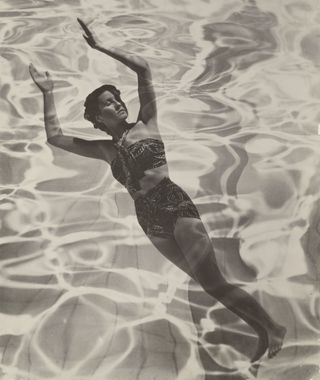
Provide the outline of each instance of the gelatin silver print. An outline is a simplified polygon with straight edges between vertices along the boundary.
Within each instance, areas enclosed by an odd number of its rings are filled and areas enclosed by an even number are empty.
[[[1,30],[0,225],[0,380],[320,380],[319,212],[320,110],[320,9],[317,0],[281,0],[89,0],[2,0],[0,6]]]

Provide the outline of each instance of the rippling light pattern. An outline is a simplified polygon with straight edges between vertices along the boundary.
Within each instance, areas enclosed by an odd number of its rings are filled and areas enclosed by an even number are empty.
[[[230,312],[209,297],[153,248],[137,223],[131,199],[113,178],[107,164],[65,152],[46,143],[43,123],[42,97],[27,72],[30,61],[40,69],[50,71],[56,85],[55,94],[60,120],[65,133],[85,138],[105,138],[83,119],[83,100],[91,90],[103,83],[114,83],[121,89],[133,120],[137,113],[136,78],[127,68],[88,47],[82,37],[76,16],[90,22],[107,46],[117,46],[140,53],[150,62],[158,98],[159,120],[167,151],[171,175],[194,199],[215,247],[221,269],[229,281],[245,287],[288,332],[281,352],[273,360],[263,359],[258,374],[258,380],[320,380],[319,307],[320,183],[319,179],[320,139],[318,132],[320,105],[320,12],[318,0],[261,0],[257,2],[236,0],[89,0],[2,0],[0,5],[1,25],[0,173],[1,253],[0,314],[1,380],[242,380],[251,378],[248,370],[249,360],[255,349],[256,339],[252,330]]]

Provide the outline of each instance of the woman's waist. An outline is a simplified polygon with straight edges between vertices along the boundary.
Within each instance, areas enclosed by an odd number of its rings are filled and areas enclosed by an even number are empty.
[[[147,195],[153,189],[162,181],[165,179],[169,179],[169,173],[168,166],[166,165],[162,165],[161,167],[150,169],[144,172],[144,176],[143,177],[139,179],[139,184],[140,188],[139,189],[133,196],[134,199]]]

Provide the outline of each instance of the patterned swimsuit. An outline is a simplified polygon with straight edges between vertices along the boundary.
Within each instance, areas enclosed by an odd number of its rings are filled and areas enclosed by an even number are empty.
[[[123,145],[125,135],[115,144],[119,152],[111,164],[112,174],[121,184],[125,186],[134,200],[136,212],[139,224],[148,236],[156,236],[166,238],[172,238],[176,221],[180,217],[200,218],[198,211],[186,192],[168,178],[164,177],[161,181],[145,194],[139,193],[140,187],[139,180],[143,177],[146,170],[159,167],[167,163],[165,154],[164,145],[161,140],[152,138],[145,138],[135,142],[127,147]]]

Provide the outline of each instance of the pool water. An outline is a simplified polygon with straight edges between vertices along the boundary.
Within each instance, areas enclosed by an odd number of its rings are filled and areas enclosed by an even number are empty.
[[[197,206],[214,245],[221,270],[229,281],[242,286],[260,302],[276,321],[288,327],[283,349],[274,359],[263,358],[257,376],[261,380],[319,380],[320,345],[319,248],[320,75],[320,10],[317,0],[206,1],[104,0],[68,0],[61,2],[46,0],[2,0],[0,7],[1,25],[1,69],[0,184],[1,242],[0,324],[1,380],[84,380],[175,380],[250,379],[249,360],[257,343],[253,331],[219,303],[215,302],[181,271],[166,260],[150,243],[136,221],[132,199],[114,179],[106,163],[69,153],[46,143],[41,94],[30,78],[28,66],[31,61],[39,70],[48,70],[54,79],[56,106],[64,133],[88,139],[109,138],[83,119],[83,103],[87,94],[103,83],[111,83],[120,88],[133,122],[138,112],[136,76],[121,64],[87,47],[76,19],[80,17],[89,22],[103,43],[136,52],[149,60],[158,100],[159,123],[166,148],[171,178],[186,190]]]

